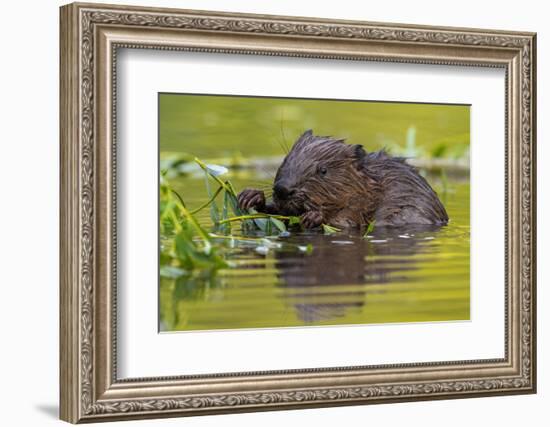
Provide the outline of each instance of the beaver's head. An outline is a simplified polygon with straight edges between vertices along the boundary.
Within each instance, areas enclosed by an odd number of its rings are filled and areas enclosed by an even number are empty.
[[[315,136],[309,129],[299,137],[279,168],[275,178],[273,190],[273,201],[280,212],[289,215],[300,215],[308,210],[317,210],[326,211],[337,210],[345,205],[354,194],[357,196],[364,185],[361,172],[363,168],[366,153],[361,145],[348,145],[343,140],[325,136]]]

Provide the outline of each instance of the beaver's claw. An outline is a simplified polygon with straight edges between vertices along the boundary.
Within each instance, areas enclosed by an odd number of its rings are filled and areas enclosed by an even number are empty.
[[[254,189],[245,189],[239,193],[237,198],[238,202],[240,208],[246,210],[252,208],[254,208],[259,211],[262,211],[265,207],[266,202],[264,194],[262,191]]]
[[[301,223],[304,228],[309,229],[319,227],[323,222],[323,218],[321,213],[317,211],[309,211],[305,213],[300,217],[300,219]]]

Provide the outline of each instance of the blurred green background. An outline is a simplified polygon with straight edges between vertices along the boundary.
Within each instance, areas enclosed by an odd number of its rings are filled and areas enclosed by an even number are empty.
[[[223,157],[239,152],[248,156],[282,155],[281,142],[290,145],[304,130],[311,129],[317,134],[345,138],[351,143],[361,143],[368,150],[376,150],[384,147],[393,152],[414,157],[441,157],[460,158],[468,155],[470,140],[469,132],[470,110],[468,106],[460,105],[420,104],[299,99],[161,94],[159,98],[160,120],[160,151],[176,152],[187,151],[200,158]],[[414,145],[410,144],[412,132]]]

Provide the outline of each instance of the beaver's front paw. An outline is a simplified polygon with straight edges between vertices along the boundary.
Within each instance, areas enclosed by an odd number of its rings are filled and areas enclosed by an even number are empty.
[[[246,189],[241,191],[237,197],[239,206],[242,209],[246,210],[252,208],[261,211],[265,208],[266,202],[264,194],[262,191],[254,189]]]
[[[323,217],[321,213],[317,211],[309,211],[305,213],[300,217],[300,219],[301,223],[304,228],[309,229],[315,228],[320,226],[323,222]]]

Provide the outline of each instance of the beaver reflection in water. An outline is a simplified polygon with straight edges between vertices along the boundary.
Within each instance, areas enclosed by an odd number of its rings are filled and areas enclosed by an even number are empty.
[[[424,238],[436,236],[440,226],[434,225],[410,225],[405,227],[377,228],[371,233],[374,239],[363,239],[361,235],[353,233],[331,237],[316,233],[292,234],[284,240],[296,244],[311,244],[315,250],[308,254],[289,251],[278,251],[274,253],[275,265],[280,283],[280,296],[285,302],[285,306],[292,306],[298,318],[307,324],[330,321],[357,313],[364,312],[368,319],[372,319],[367,307],[373,295],[387,293],[389,298],[395,290],[391,286],[387,289],[381,285],[404,284],[413,282],[418,275],[413,273],[420,268],[433,249],[432,240]],[[408,312],[411,316],[418,307],[414,305],[407,307],[402,307],[401,314]],[[410,238],[399,237],[407,233]],[[376,304],[386,304],[377,300]]]
[[[260,212],[283,215],[300,216],[302,225],[309,229],[325,224],[341,228],[361,228],[375,221],[376,226],[401,226],[413,224],[422,225],[445,225],[448,221],[448,216],[436,193],[415,168],[405,162],[403,158],[393,157],[382,151],[367,153],[361,145],[346,144],[343,140],[325,136],[315,136],[310,129],[299,137],[277,171],[273,188],[273,202],[267,203],[263,192],[255,189],[245,189],[238,196],[239,206],[244,209],[254,208]]]

